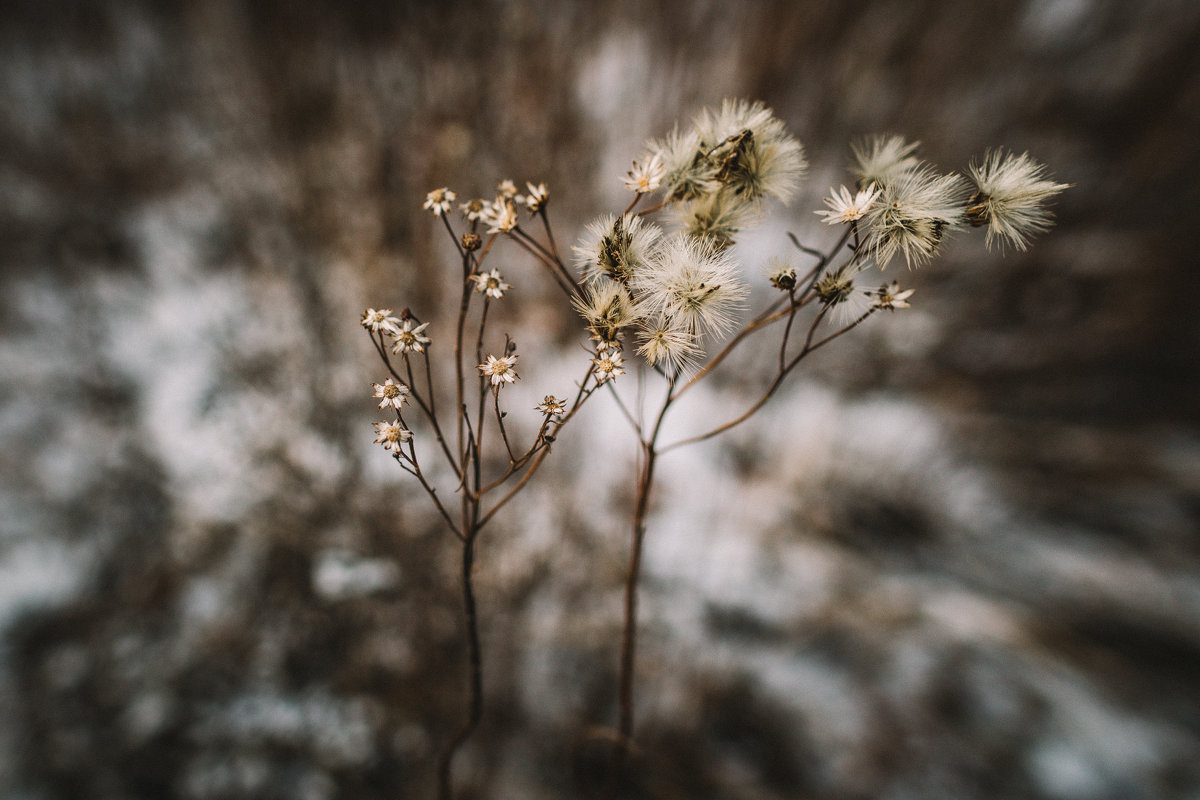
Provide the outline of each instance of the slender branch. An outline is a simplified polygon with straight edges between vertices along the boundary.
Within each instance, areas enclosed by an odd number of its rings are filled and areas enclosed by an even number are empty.
[[[453,230],[450,225],[447,214],[442,213],[438,215],[442,220],[455,246],[459,253],[460,257],[464,257],[465,253],[461,243],[457,235]]]
[[[498,400],[499,394],[499,386],[494,386],[492,392],[494,400],[494,407],[495,415],[500,432],[510,460],[510,464],[515,463],[517,459],[512,450],[503,420],[503,415],[500,409]]]
[[[411,438],[408,443],[409,451],[407,458],[413,467],[408,471],[416,477],[425,491],[429,495],[437,509],[455,536],[462,541],[463,535],[450,516],[438,497],[436,489],[429,484],[420,468]],[[401,455],[397,453],[396,458],[407,469],[401,460]]]
[[[543,204],[539,209],[540,214],[550,247],[551,253],[560,266],[563,264],[548,217],[548,209],[547,204]]]
[[[615,797],[616,784],[622,767],[626,751],[633,740],[634,720],[633,691],[637,635],[637,609],[638,587],[646,526],[646,519],[656,460],[660,452],[656,445],[666,415],[674,400],[674,381],[670,380],[667,394],[648,439],[640,437],[640,453],[642,462],[638,477],[629,558],[624,589],[624,618],[619,663],[618,712],[617,742],[610,759],[606,792],[607,797]]]
[[[804,357],[860,325],[877,310],[872,308],[848,325],[814,343],[812,341],[817,326],[827,307],[816,317],[807,334],[805,343],[801,351],[778,372],[763,395],[741,415],[705,433],[674,442],[661,448],[660,452],[664,453],[682,446],[706,440],[726,431],[745,421],[762,407],[776,392],[785,378]]]
[[[642,428],[635,416],[628,410],[614,386],[612,382],[608,380],[607,386],[620,411],[633,428],[640,439],[643,435]]]
[[[458,750],[472,734],[482,718],[483,698],[483,673],[476,604],[472,579],[475,540],[478,532],[477,528],[466,533],[463,542],[461,562],[461,574],[469,664],[469,695],[467,719],[443,747],[438,759],[437,771],[439,800],[452,800],[451,768],[453,759]]]
[[[513,240],[545,266],[559,287],[570,297],[574,295],[575,291],[563,278],[558,267],[551,258],[540,253],[529,244],[526,239],[519,236],[513,236]]]

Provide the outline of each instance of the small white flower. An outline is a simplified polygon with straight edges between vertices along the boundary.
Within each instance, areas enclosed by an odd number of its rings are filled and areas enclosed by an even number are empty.
[[[452,206],[453,201],[457,199],[456,193],[445,187],[434,190],[428,193],[423,208],[427,210],[431,210],[435,216],[439,216],[450,211]]]
[[[400,411],[408,399],[410,392],[409,388],[403,384],[397,383],[391,378],[387,378],[384,384],[372,383],[375,390],[373,397],[380,398],[379,408],[382,409],[390,406]]]
[[[596,378],[598,384],[602,384],[624,373],[622,356],[619,349],[607,349],[598,353],[592,361]]]
[[[646,159],[644,158],[642,162],[634,161],[631,169],[624,180],[626,188],[638,194],[645,194],[655,191],[661,184],[666,171],[660,155],[656,153]]]
[[[527,182],[527,187],[530,193],[521,199],[531,213],[535,213],[544,207],[548,201],[548,191],[544,183],[540,183],[536,185]]]
[[[372,423],[376,427],[377,437],[374,442],[382,445],[385,449],[398,455],[402,453],[402,444],[406,443],[412,439],[413,433],[409,430],[405,429],[399,421],[392,422],[384,421]]]
[[[872,308],[891,310],[911,307],[907,300],[916,290],[910,289],[901,291],[898,282],[893,281],[889,284],[882,285],[876,290],[870,293]]]
[[[475,291],[497,299],[502,298],[505,291],[512,288],[510,284],[503,282],[498,269],[493,269],[488,273],[476,273],[469,276],[469,280],[473,281],[475,285]]]
[[[566,413],[565,401],[559,399],[552,395],[546,395],[542,403],[535,407],[535,409],[548,416],[562,417]]]
[[[421,334],[430,323],[426,322],[413,328],[413,319],[405,319],[401,328],[392,332],[393,342],[392,353],[399,354],[410,352],[423,352],[426,344],[430,343],[430,339]]]
[[[481,220],[489,204],[485,200],[478,198],[474,198],[465,203],[460,204],[459,208],[467,220],[473,222]]]
[[[837,190],[831,189],[831,195],[823,200],[830,210],[819,210],[815,213],[825,218],[824,223],[831,225],[846,224],[862,218],[879,195],[879,189],[873,184],[851,196],[850,191],[843,185]]]
[[[513,383],[519,377],[515,372],[515,366],[518,356],[514,354],[509,356],[498,358],[493,355],[488,355],[486,363],[481,364],[477,367],[483,377],[490,377],[492,386],[497,386],[506,382]]]
[[[516,209],[512,201],[505,197],[499,197],[493,202],[488,204],[481,214],[481,220],[489,226],[488,233],[506,233],[516,227],[518,220]]]
[[[498,196],[507,199],[512,199],[518,194],[518,190],[514,183],[511,179],[503,179],[497,186],[497,192]]]
[[[360,324],[374,333],[385,332],[393,335],[399,330],[400,320],[392,316],[392,309],[379,309],[369,308],[363,313]]]

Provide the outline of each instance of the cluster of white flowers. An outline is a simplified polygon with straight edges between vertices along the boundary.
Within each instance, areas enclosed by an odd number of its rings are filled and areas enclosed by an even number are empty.
[[[360,324],[374,336],[378,336],[377,347],[383,347],[384,337],[390,337],[392,341],[391,351],[396,354],[422,353],[431,340],[422,334],[429,323],[417,324],[405,311],[403,320],[392,315],[392,310],[368,308],[361,317]],[[382,384],[373,383],[373,398],[378,399],[380,409],[391,407],[398,414],[395,421],[375,422],[377,437],[375,441],[398,457],[403,455],[401,445],[410,441],[413,435],[411,431],[405,428],[400,417],[404,406],[411,396],[411,391],[408,386],[389,377]],[[452,192],[447,200],[453,200]],[[439,215],[445,212],[435,211]]]
[[[522,195],[511,179],[505,179],[498,184],[496,194],[493,200],[474,198],[458,206],[468,222],[486,224],[488,234],[501,234],[510,232],[519,225],[517,206],[524,205],[532,215],[545,210],[550,195],[544,183],[527,183],[528,194]],[[444,187],[429,193],[423,207],[438,216],[450,211],[452,201],[456,200],[458,194]]]
[[[741,231],[758,217],[763,199],[788,200],[807,166],[802,146],[764,104],[727,100],[720,108],[701,111],[687,129],[676,128],[665,140],[648,142],[646,155],[633,163],[624,184],[640,198],[662,188],[665,204],[671,205],[680,230],[670,234],[639,214],[604,215],[587,227],[587,233],[573,249],[575,264],[587,282],[585,295],[576,302],[597,345],[596,375],[606,381],[624,371],[606,355],[619,352],[626,330],[640,343],[636,351],[651,365],[672,377],[696,364],[704,338],[725,336],[736,324],[738,312],[749,291],[729,250]]]

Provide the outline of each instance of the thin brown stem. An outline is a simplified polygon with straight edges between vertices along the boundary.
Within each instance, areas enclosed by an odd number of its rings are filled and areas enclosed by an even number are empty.
[[[472,576],[475,543],[478,528],[466,532],[463,541],[460,578],[462,583],[469,665],[469,694],[467,718],[462,725],[446,743],[439,754],[437,767],[439,800],[452,800],[451,768],[454,756],[475,730],[482,718],[483,702],[483,673],[476,604]]]
[[[637,632],[637,600],[644,540],[646,531],[646,520],[656,461],[660,452],[657,448],[657,440],[667,413],[673,401],[674,382],[670,380],[667,394],[648,439],[640,437],[640,467],[638,474],[629,559],[624,588],[624,614],[621,647],[619,656],[617,741],[610,760],[605,795],[611,798],[616,796],[616,789],[626,752],[632,743],[635,720],[633,690],[635,675]]]

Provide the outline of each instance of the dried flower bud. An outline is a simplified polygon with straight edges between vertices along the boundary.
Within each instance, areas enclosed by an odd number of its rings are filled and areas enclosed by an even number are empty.
[[[771,284],[775,287],[783,291],[790,291],[796,287],[796,275],[795,270],[789,267],[781,267],[770,274],[768,278]]]
[[[462,247],[468,251],[473,251],[477,250],[481,247],[482,241],[480,236],[474,233],[467,233],[462,236]]]

